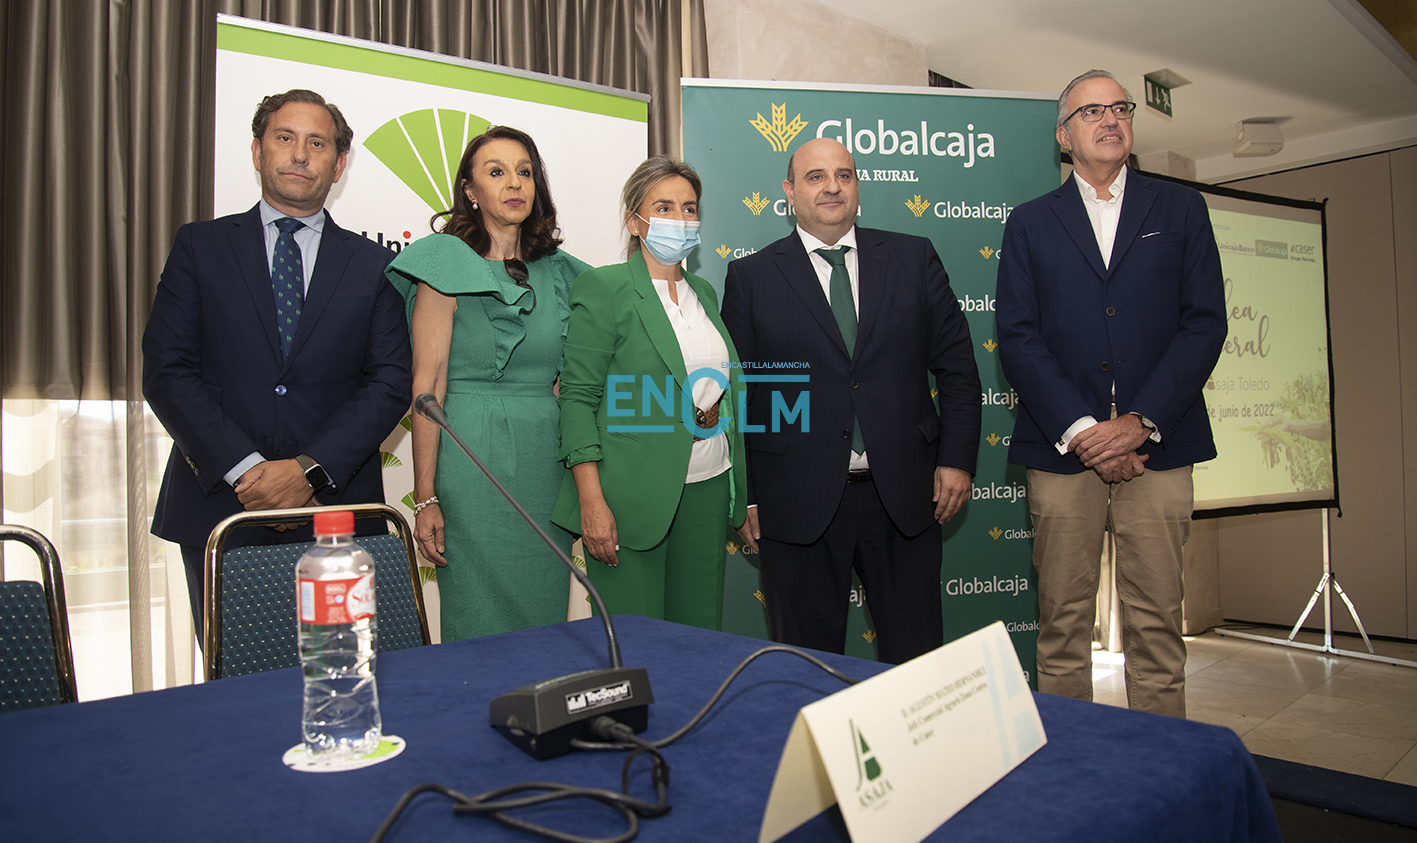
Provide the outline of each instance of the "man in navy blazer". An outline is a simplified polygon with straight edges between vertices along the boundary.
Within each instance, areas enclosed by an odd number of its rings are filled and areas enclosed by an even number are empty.
[[[162,275],[143,340],[145,398],[174,440],[156,508],[152,533],[181,545],[194,619],[202,628],[203,548],[212,529],[222,518],[246,510],[383,501],[379,445],[408,410],[411,388],[411,353],[401,297],[382,276],[393,253],[336,225],[323,208],[332,185],[341,177],[353,134],[338,109],[313,91],[297,90],[264,98],[253,120],[252,160],[262,182],[262,201],[245,213],[181,227]],[[305,537],[309,530],[234,538],[233,544],[287,541]]]
[[[797,231],[728,267],[722,316],[743,362],[788,363],[798,367],[755,369],[745,374],[807,376],[807,382],[758,382],[749,387],[746,438],[749,511],[742,535],[761,554],[760,573],[773,640],[838,653],[843,652],[852,572],[859,575],[875,628],[880,660],[898,664],[943,644],[940,585],[942,522],[952,517],[970,496],[980,430],[980,385],[968,327],[935,249],[926,238],[855,227],[859,200],[855,164],[848,150],[832,139],[815,139],[801,146],[792,156],[783,188],[796,213]],[[936,375],[938,411],[926,376]]]
[[[1026,466],[1040,609],[1037,667],[1040,691],[1091,700],[1091,643],[1104,530],[1114,534],[1116,576],[1123,609],[1126,688],[1131,708],[1185,717],[1185,647],[1181,638],[1182,554],[1193,508],[1192,465],[1216,456],[1202,390],[1217,361],[1226,335],[1221,265],[1205,202],[1195,190],[1128,170],[1135,102],[1110,73],[1091,70],[1071,82],[1059,99],[1057,141],[1072,154],[1074,174],[1057,189],[1014,210],[1006,225],[999,266],[996,312],[1000,360],[1021,404],[1009,451],[1009,461]]]

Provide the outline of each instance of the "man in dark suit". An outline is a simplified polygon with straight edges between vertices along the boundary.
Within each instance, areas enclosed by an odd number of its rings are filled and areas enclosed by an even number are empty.
[[[155,513],[152,533],[181,545],[194,619],[202,628],[202,552],[210,531],[222,519],[239,511],[383,501],[379,445],[410,406],[411,355],[402,299],[382,275],[393,253],[336,226],[323,207],[329,191],[342,174],[353,133],[337,108],[312,91],[297,90],[264,98],[253,119],[252,159],[262,181],[262,201],[243,214],[182,226],[161,277],[143,341],[145,397],[174,440]],[[309,530],[280,534],[267,530],[249,541],[266,544],[300,538]]]
[[[1110,73],[1094,70],[1073,80],[1059,99],[1057,139],[1071,153],[1075,172],[1057,189],[1014,210],[1006,225],[999,266],[996,313],[1003,372],[1022,400],[1008,458],[1026,467],[1040,608],[1037,666],[1041,691],[1091,700],[1091,643],[1104,530],[1111,530],[1115,544],[1115,569],[1122,601],[1127,693],[1132,708],[1184,717],[1184,644],[1181,638],[1182,554],[1193,506],[1192,465],[1216,456],[1202,389],[1218,359],[1226,334],[1221,265],[1205,202],[1195,190],[1128,171],[1135,103]]]
[[[943,644],[940,585],[941,527],[969,499],[980,431],[980,384],[967,325],[933,245],[925,238],[855,227],[859,199],[855,162],[837,141],[816,138],[794,153],[783,188],[798,220],[795,233],[729,265],[722,316],[743,361],[800,364],[787,372],[810,377],[807,383],[756,383],[749,389],[745,439],[748,456],[748,519],[742,531],[745,542],[761,552],[761,576],[771,635],[775,641],[842,653],[852,571],[860,578],[878,637],[880,660],[898,664]],[[934,373],[940,398],[937,413],[927,374]],[[782,409],[802,411],[794,422],[784,423]]]

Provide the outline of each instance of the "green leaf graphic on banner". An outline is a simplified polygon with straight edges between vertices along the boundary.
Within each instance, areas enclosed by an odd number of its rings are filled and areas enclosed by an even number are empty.
[[[414,493],[411,491],[401,498],[400,502],[404,504],[411,511],[417,502],[414,497]]]
[[[402,461],[392,452],[380,451],[382,468],[398,467],[403,465]]]
[[[372,133],[363,145],[436,213],[450,208],[457,167],[466,144],[490,125],[489,121],[473,114],[448,109],[425,109],[408,113],[387,122]]]

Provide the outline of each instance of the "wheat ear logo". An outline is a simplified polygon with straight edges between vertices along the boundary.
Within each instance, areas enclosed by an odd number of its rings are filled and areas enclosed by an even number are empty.
[[[989,535],[996,541],[1003,533],[1001,529],[996,526],[988,531]]]
[[[726,258],[732,251],[730,247],[725,244],[722,244],[714,250],[721,258]]]
[[[986,351],[991,353],[998,347],[998,343],[994,339],[990,338],[981,344],[985,349]]]
[[[985,437],[991,447],[995,446],[1003,439],[996,433],[992,433]]]
[[[756,115],[756,119],[750,122],[770,143],[775,152],[785,152],[788,145],[797,134],[809,124],[801,118],[800,113],[794,117],[793,121],[789,124],[785,116],[786,104],[771,104],[772,123],[764,119],[759,111]]]
[[[761,197],[760,193],[755,191],[751,197],[746,197],[742,200],[754,216],[759,216],[761,212],[770,202],[767,198]]]
[[[488,128],[489,121],[470,113],[444,109],[425,109],[404,114],[389,121],[374,131],[364,143],[365,147],[436,213],[451,208],[459,161],[468,142]]]
[[[913,200],[907,200],[905,204],[917,218],[921,217],[925,211],[930,207],[930,203],[922,199],[922,196],[917,194],[913,196]]]

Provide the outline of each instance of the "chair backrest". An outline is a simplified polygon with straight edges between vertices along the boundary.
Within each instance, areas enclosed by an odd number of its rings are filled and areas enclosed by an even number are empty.
[[[244,547],[223,552],[225,538],[236,526],[309,521],[320,508],[245,513],[225,520],[215,528],[207,547],[206,677],[211,680],[298,665],[296,591],[293,572],[299,559],[314,543],[306,542]],[[380,503],[341,507],[362,516],[384,516],[398,533],[354,538],[374,558],[377,604],[378,651],[386,652],[430,643],[417,566],[407,525],[397,511]]]
[[[78,701],[60,562],[52,544],[42,535],[26,527],[3,525],[0,529],[0,541],[19,541],[31,547],[40,558],[43,584],[30,581],[0,582],[0,712],[32,708]]]

